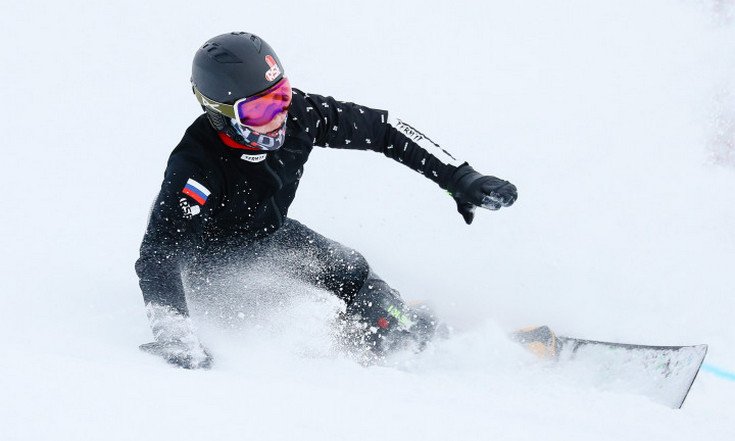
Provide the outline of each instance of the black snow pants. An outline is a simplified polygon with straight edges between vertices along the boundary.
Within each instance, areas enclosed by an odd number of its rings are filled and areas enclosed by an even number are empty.
[[[276,279],[281,277],[299,281],[311,286],[329,291],[343,301],[346,306],[345,326],[350,329],[344,332],[353,345],[358,340],[376,354],[382,355],[395,349],[412,346],[420,351],[434,335],[437,324],[433,316],[425,307],[409,308],[398,293],[372,271],[366,259],[358,252],[319,234],[293,219],[287,219],[282,227],[270,235],[256,239],[231,240],[197,257],[198,262],[195,266],[198,276],[190,279],[199,281],[194,284],[208,284],[217,283],[213,278],[217,273],[216,268],[235,267],[246,274],[265,274]]]

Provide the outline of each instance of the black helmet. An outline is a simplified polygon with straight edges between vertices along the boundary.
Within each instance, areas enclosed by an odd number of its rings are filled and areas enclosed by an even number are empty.
[[[269,44],[256,35],[244,32],[232,32],[209,39],[197,52],[193,60],[191,81],[195,95],[206,112],[213,127],[219,131],[224,131],[229,135],[239,141],[244,141],[238,132],[231,129],[229,110],[223,112],[218,104],[232,105],[239,99],[252,96],[271,88],[283,78],[283,69],[278,57]]]
[[[256,35],[243,32],[234,32],[220,35],[209,40],[197,51],[193,61],[191,83],[204,96],[210,99],[221,103],[232,104],[238,99],[251,96],[268,89],[283,77],[282,66],[275,52],[270,45]],[[281,68],[279,74],[275,76],[265,75],[272,67],[269,63],[273,61]]]

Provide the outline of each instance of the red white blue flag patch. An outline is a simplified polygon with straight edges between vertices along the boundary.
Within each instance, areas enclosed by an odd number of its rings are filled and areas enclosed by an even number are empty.
[[[198,182],[193,179],[189,179],[181,192],[195,200],[198,204],[203,205],[205,204],[208,198],[211,193],[205,186]]]

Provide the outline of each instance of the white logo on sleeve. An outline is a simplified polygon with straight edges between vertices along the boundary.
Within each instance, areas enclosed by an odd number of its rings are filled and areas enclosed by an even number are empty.
[[[462,163],[455,158],[440,146],[410,125],[398,118],[394,118],[390,113],[388,116],[388,124],[392,126],[402,134],[443,163],[449,165],[458,166]]]

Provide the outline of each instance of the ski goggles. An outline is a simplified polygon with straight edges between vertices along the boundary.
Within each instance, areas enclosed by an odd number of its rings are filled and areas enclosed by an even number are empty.
[[[268,89],[255,95],[237,100],[233,105],[224,104],[211,100],[200,93],[196,86],[193,87],[194,92],[200,104],[235,120],[244,126],[256,127],[265,125],[272,121],[275,116],[288,109],[291,103],[292,97],[292,92],[290,84],[287,78],[283,77],[280,81]]]

